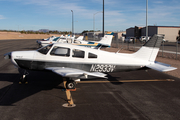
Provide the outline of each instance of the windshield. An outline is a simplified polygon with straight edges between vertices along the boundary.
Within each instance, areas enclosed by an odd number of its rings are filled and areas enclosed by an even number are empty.
[[[37,50],[39,52],[43,54],[47,54],[49,50],[50,50],[53,45],[54,44],[50,44],[50,45],[44,47]]]
[[[50,37],[46,39],[47,41],[51,38]]]
[[[53,41],[57,41],[60,37],[56,37],[58,38],[53,39]]]

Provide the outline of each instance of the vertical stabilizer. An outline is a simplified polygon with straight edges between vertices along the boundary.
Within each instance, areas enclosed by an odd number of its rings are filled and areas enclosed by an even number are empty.
[[[76,39],[74,40],[77,40],[82,41],[84,37],[85,36],[80,36]]]
[[[105,35],[98,43],[104,46],[106,46],[110,47],[111,45],[113,35]]]
[[[111,46],[111,44],[113,36],[114,33],[112,32],[107,32],[107,33],[99,42],[98,41],[99,45],[109,47]]]
[[[152,62],[154,62],[158,53],[159,49],[161,45],[161,43],[163,40],[163,35],[156,35],[156,34],[148,41],[135,53],[134,54],[135,58],[136,58]]]

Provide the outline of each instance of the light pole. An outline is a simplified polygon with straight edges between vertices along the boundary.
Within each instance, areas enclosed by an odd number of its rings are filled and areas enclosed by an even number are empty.
[[[98,11],[100,12],[96,12],[97,13],[93,14],[93,29],[95,35],[95,14],[96,15],[98,13],[102,12],[103,11]],[[94,35],[94,40],[95,38],[95,37]]]
[[[148,40],[148,0],[146,0],[146,43]]]
[[[73,15],[73,10],[71,10],[72,14],[72,37],[74,32],[74,28]]]
[[[103,36],[101,37],[104,37],[104,0],[103,1],[103,26],[102,24],[103,28],[103,35],[102,33]]]

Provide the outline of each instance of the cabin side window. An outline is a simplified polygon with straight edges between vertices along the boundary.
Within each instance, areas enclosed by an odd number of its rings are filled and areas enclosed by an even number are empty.
[[[72,52],[72,57],[80,58],[84,58],[85,54],[85,52],[81,50],[75,49],[73,49]]]
[[[69,48],[59,47],[55,46],[50,53],[50,55],[61,56],[69,57],[70,55],[70,49]]]
[[[92,53],[88,53],[88,58],[97,58],[97,55]]]

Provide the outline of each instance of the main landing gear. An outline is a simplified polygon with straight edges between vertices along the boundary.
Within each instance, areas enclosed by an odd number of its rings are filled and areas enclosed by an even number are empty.
[[[67,78],[63,78],[63,81],[66,94],[67,99],[67,103],[66,103],[61,106],[66,107],[75,107],[76,106],[73,101],[70,91],[76,91],[76,84],[75,80],[70,80]]]

